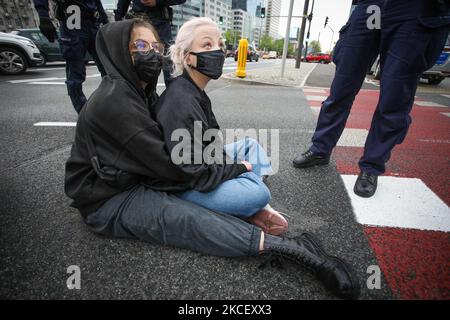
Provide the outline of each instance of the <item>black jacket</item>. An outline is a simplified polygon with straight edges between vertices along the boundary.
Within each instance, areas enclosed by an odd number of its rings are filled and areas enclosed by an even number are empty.
[[[97,37],[96,47],[98,55],[107,73],[97,90],[93,93],[80,113],[77,125],[75,138],[70,157],[66,163],[65,192],[73,201],[71,205],[76,208],[84,215],[94,212],[107,200],[116,194],[128,189],[139,183],[143,183],[156,190],[175,191],[189,189],[188,177],[174,166],[165,150],[163,137],[158,125],[151,117],[148,105],[157,99],[155,91],[156,83],[144,93],[134,69],[128,49],[132,20],[127,20],[108,24],[101,28]],[[117,181],[111,181],[100,178],[93,165],[93,152],[97,155],[101,166],[106,172],[119,173]],[[88,149],[91,137],[94,145],[94,151]]]
[[[224,181],[235,178],[238,175],[247,171],[245,165],[233,163],[228,159],[222,148],[220,156],[222,158],[221,163],[207,164],[204,162],[198,165],[194,161],[194,144],[197,143],[202,146],[202,151],[213,141],[197,141],[200,137],[196,137],[194,133],[194,121],[200,121],[202,126],[202,138],[204,132],[209,129],[220,129],[212,110],[210,100],[204,91],[199,88],[189,76],[186,71],[182,75],[172,81],[171,85],[167,88],[153,108],[153,116],[160,125],[163,132],[165,141],[169,155],[180,142],[171,140],[173,131],[177,129],[187,129],[192,138],[190,160],[190,164],[183,163],[177,166],[185,173],[191,177],[190,183],[196,190],[204,192],[211,191]],[[215,141],[217,142],[223,145],[222,141]]]

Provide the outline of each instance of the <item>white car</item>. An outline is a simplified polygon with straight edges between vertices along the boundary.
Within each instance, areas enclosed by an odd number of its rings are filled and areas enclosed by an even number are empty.
[[[36,45],[30,39],[12,34],[0,32],[0,73],[3,74],[11,75],[24,73],[28,67],[36,66],[43,60],[40,52]]]

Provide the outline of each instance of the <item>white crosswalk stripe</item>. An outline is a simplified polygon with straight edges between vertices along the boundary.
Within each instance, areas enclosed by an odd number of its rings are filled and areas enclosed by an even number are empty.
[[[354,184],[357,178],[357,175],[341,175],[350,198],[356,218],[359,223],[364,225],[414,229],[450,232],[450,208],[430,189],[420,179],[412,178],[405,178],[386,176],[382,176],[378,178],[378,186],[375,195],[370,198],[363,198],[356,195],[353,191]]]

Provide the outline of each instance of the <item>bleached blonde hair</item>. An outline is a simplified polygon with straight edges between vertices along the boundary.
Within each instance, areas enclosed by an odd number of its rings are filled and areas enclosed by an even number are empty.
[[[189,20],[185,23],[182,26],[179,30],[174,44],[170,46],[169,51],[169,55],[173,63],[174,67],[172,74],[173,77],[177,76],[183,73],[183,69],[188,69],[189,67],[186,62],[186,59],[191,49],[195,34],[195,30],[200,27],[207,26],[213,26],[219,30],[218,26],[212,19],[205,17],[196,17]]]

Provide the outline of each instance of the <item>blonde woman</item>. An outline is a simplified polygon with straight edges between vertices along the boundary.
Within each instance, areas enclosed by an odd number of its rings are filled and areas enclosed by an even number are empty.
[[[179,75],[162,95],[154,110],[154,115],[162,129],[169,154],[183,158],[182,162],[177,164],[181,171],[191,177],[195,189],[178,194],[181,198],[213,210],[240,217],[260,227],[264,232],[275,235],[279,235],[287,230],[288,224],[284,217],[269,206],[270,192],[264,183],[262,177],[272,174],[272,169],[265,151],[254,139],[248,139],[224,146],[217,138],[212,141],[202,141],[203,134],[210,129],[218,130],[219,126],[214,115],[209,98],[204,90],[211,79],[218,79],[221,75],[225,57],[224,46],[220,31],[210,18],[196,18],[185,23],[179,31],[175,43],[170,49],[170,55],[175,67],[174,75]],[[174,141],[172,137],[175,130],[188,130],[192,145],[178,153],[180,141]],[[213,161],[207,162],[203,160],[204,150],[213,144],[221,148]],[[196,134],[195,125],[201,129],[201,138]]]

